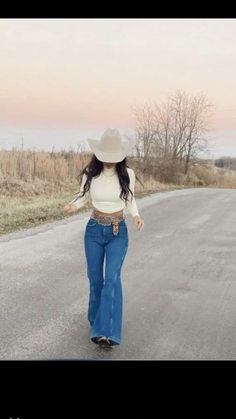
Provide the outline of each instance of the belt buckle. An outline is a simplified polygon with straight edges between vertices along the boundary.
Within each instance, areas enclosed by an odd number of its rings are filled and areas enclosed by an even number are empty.
[[[110,225],[111,223],[109,220],[104,217],[102,218],[98,218],[98,223],[101,224],[106,225]]]

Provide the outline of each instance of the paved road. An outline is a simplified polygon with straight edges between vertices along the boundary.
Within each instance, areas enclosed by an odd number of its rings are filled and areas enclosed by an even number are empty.
[[[77,214],[66,219],[36,227],[29,230],[9,234],[0,238],[0,303],[1,311],[0,334],[0,359],[180,359],[236,359],[236,190],[201,188],[163,192],[136,200],[146,227],[140,233],[133,225],[128,215],[129,247],[122,269],[124,304],[123,338],[121,346],[110,349],[99,348],[89,340],[88,324],[86,319],[88,286],[83,245],[84,228],[90,213]]]

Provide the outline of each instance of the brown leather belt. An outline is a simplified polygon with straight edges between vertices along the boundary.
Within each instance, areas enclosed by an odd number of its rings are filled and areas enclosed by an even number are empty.
[[[112,231],[114,235],[117,235],[119,231],[119,222],[126,219],[126,217],[123,213],[123,211],[124,210],[109,214],[107,214],[103,213],[95,209],[93,209],[91,216],[91,218],[96,219],[99,224],[108,225],[112,224]]]

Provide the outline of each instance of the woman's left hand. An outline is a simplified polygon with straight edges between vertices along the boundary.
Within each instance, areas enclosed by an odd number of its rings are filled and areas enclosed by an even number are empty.
[[[138,229],[140,232],[144,227],[144,221],[141,217],[136,215],[136,216],[133,217],[133,221],[135,225]]]

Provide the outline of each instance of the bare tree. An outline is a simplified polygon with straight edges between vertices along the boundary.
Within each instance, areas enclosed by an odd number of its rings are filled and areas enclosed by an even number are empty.
[[[155,139],[156,130],[155,127],[155,115],[151,105],[146,103],[142,108],[133,108],[133,111],[135,119],[135,136],[136,140],[135,147],[138,159],[141,164],[142,162],[142,168],[144,172],[149,162],[149,161],[152,150],[152,146]]]
[[[136,147],[137,155],[142,161],[144,171],[149,162],[155,160],[161,166],[160,162],[170,169],[167,169],[173,173],[176,167],[183,163],[183,172],[186,174],[188,170],[190,161],[196,158],[198,152],[203,150],[206,146],[206,139],[204,139],[204,135],[207,131],[209,112],[212,106],[203,94],[195,95],[191,95],[181,91],[169,95],[166,102],[161,104],[154,103],[154,105],[146,104],[141,108],[135,108],[133,112],[135,117],[135,125]]]
[[[206,146],[206,139],[204,136],[208,130],[207,126],[208,120],[212,106],[203,94],[195,95],[189,95],[184,92],[178,91],[170,98],[173,106],[173,111],[176,117],[177,123],[176,129],[174,135],[174,157],[178,157],[185,160],[185,164],[184,173],[186,174],[188,170],[190,159],[197,155],[198,152],[203,150]]]

